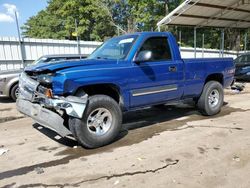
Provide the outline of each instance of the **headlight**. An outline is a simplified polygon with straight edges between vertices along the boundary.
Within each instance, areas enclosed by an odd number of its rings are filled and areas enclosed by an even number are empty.
[[[41,83],[50,84],[51,84],[53,79],[53,75],[51,74],[41,74],[43,75],[39,75],[37,78],[37,81]]]
[[[41,86],[38,87],[38,92],[44,95],[49,98],[52,98],[53,97],[53,93],[51,89]]]

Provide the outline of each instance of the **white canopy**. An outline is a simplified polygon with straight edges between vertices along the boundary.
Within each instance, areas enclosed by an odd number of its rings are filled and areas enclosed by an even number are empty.
[[[184,26],[205,27],[230,28],[240,28],[245,29],[250,28],[250,0],[186,0],[169,14],[156,24],[159,28],[162,25],[180,25]]]

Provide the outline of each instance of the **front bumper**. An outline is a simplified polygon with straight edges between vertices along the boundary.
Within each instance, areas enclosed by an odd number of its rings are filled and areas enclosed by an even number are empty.
[[[63,97],[56,96],[52,98],[46,97],[43,93],[39,93],[38,88],[40,84],[36,81],[27,76],[25,73],[22,73],[19,80],[19,89],[20,87],[19,97],[17,100],[17,109],[22,113],[30,117],[40,124],[55,131],[60,135],[64,137],[71,134],[67,126],[68,122],[65,122],[65,115],[72,117],[78,118],[82,118],[85,109],[88,101],[88,96],[86,95],[82,97],[77,97],[73,96]]]
[[[61,116],[54,112],[52,112],[52,111],[42,107],[38,104],[34,104],[26,100],[22,99],[18,99],[17,102],[17,109],[22,113],[30,117],[36,121],[37,123],[55,131],[60,135],[63,137],[64,137],[71,134],[71,133],[64,125],[64,120]]]

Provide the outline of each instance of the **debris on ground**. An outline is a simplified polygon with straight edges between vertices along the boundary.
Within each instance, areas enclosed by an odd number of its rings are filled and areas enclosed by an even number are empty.
[[[119,180],[117,180],[114,182],[114,186],[115,185],[119,184]]]
[[[232,90],[233,93],[238,94],[241,92],[238,90]]]
[[[140,157],[138,157],[137,160],[141,161],[145,159],[146,158]]]
[[[34,172],[35,170],[37,174],[41,174],[45,172],[44,171],[41,167],[36,167],[35,169],[34,167]]]
[[[0,156],[8,152],[9,150],[8,149],[0,148]]]
[[[61,138],[61,136],[57,135],[54,137],[56,140],[60,140]]]
[[[181,121],[185,120],[189,118],[188,116],[183,116],[185,117],[181,117],[176,119],[177,121]]]
[[[238,156],[234,156],[233,159],[234,161],[239,162],[240,162],[240,158]]]
[[[238,93],[244,90],[245,86],[245,84],[243,83],[235,83],[231,86],[231,90],[232,90]]]

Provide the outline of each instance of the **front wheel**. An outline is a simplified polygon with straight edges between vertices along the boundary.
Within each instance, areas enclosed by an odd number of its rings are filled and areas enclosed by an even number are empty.
[[[19,95],[19,86],[20,85],[16,84],[11,88],[10,94],[10,98],[11,96],[12,100],[16,101]]]
[[[70,118],[69,122],[69,126],[72,133],[79,143],[88,148],[96,148],[111,143],[119,133],[122,123],[122,113],[120,108],[118,104],[115,100],[108,96],[101,95],[90,96],[89,101],[88,106],[87,106],[82,119]]]
[[[198,100],[197,105],[201,113],[208,116],[214,115],[220,112],[222,106],[224,101],[224,93],[222,85],[219,82],[215,81],[210,81],[206,83],[204,87],[201,95],[199,99]]]

